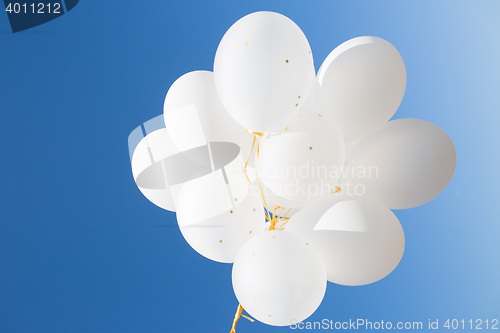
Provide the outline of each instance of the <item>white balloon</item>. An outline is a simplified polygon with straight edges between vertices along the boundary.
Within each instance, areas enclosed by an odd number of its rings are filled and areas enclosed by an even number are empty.
[[[301,109],[306,110],[315,110],[317,109],[315,105],[315,91],[319,89],[319,83],[316,77],[314,77],[312,81],[311,85],[309,89],[309,94],[308,92],[307,97],[303,103]]]
[[[180,207],[184,207],[178,214],[182,215],[190,209],[198,214],[188,215],[181,220],[188,224],[194,224],[216,216],[232,208],[235,200],[244,200],[248,193],[248,182],[243,170],[244,163],[239,146],[229,142],[211,142],[201,146],[185,150],[180,150],[177,144],[172,141],[167,129],[163,128],[152,132],[142,139],[134,150],[131,162],[134,179],[141,192],[152,202],[158,206],[168,210],[175,211]]]
[[[300,236],[284,231],[269,231],[252,238],[241,249],[234,262],[232,276],[233,288],[238,300],[246,311],[254,318],[269,325],[280,326],[292,325],[305,319],[313,313],[321,303],[326,290],[326,273],[324,265],[318,252]]]
[[[353,161],[346,173],[350,188],[363,188],[364,193],[380,201],[392,209],[404,209],[419,206],[431,200],[443,191],[452,178],[456,164],[456,153],[453,143],[446,133],[437,126],[424,120],[414,119],[398,119],[388,123],[378,130],[362,139],[351,156]]]
[[[230,210],[234,207],[235,203],[243,201],[248,196],[248,182],[242,170],[243,161],[239,147],[235,144],[226,142],[213,142],[206,146],[202,146],[184,152],[168,160],[167,169],[167,178],[175,179],[175,183],[169,185],[176,204],[178,221],[181,227],[200,223]]]
[[[245,128],[254,132],[266,133],[285,121],[300,109],[309,92],[314,76],[314,70],[312,54],[309,44],[305,36],[298,26],[288,18],[280,14],[272,12],[256,12],[243,17],[230,27],[222,39],[217,50],[214,63],[215,86],[222,102],[231,116]]]
[[[348,175],[351,170],[352,172],[352,165],[353,163],[352,156],[355,150],[361,139],[356,140],[345,143],[345,162],[341,172],[341,176],[338,182],[337,188],[340,189],[345,188],[343,189],[349,190],[349,194],[354,194],[358,193],[360,195],[364,194],[364,191],[361,187],[360,189],[356,188],[356,190],[350,184],[348,180]]]
[[[322,64],[317,76],[319,83],[319,87],[315,92],[315,102],[318,111],[332,118],[343,133],[345,141],[349,142],[360,138],[368,134],[384,124],[394,115],[402,100],[406,85],[406,73],[404,63],[399,53],[394,46],[381,38],[365,36],[352,39],[345,42],[332,51]]]
[[[167,130],[164,128],[152,132],[142,139],[135,148],[132,157],[131,163],[133,176],[137,186],[146,198],[156,205],[166,210],[175,211],[175,203],[169,188],[169,185],[165,174],[164,165],[166,158],[180,153],[176,146],[171,140]]]
[[[346,163],[348,163],[352,162],[352,155],[354,152],[361,139],[356,140],[352,141],[351,141],[345,144],[346,154],[346,160],[345,158]]]
[[[298,207],[303,206],[322,196],[330,194],[335,190],[335,185],[341,174],[341,169],[344,164],[345,152],[345,145],[339,129],[331,120],[310,110],[301,110],[299,113],[270,133],[261,143],[258,165],[258,175],[261,181],[274,195],[272,200],[282,207]]]
[[[195,224],[191,224],[184,226],[186,224],[183,220],[184,212],[180,211],[187,206],[180,207],[178,221],[183,236],[190,246],[200,254],[212,260],[220,262],[229,263],[233,262],[241,247],[251,238],[265,231],[265,223],[264,210],[260,198],[253,188],[249,188],[249,193],[243,200],[235,202],[233,208],[217,216]]]
[[[141,192],[153,203],[162,208],[173,211],[177,210],[177,219],[182,233],[186,240],[197,252],[210,259],[221,262],[233,262],[240,247],[251,237],[265,231],[265,218],[264,211],[260,198],[248,182],[242,171],[243,160],[238,146],[232,143],[222,142],[212,142],[208,145],[198,147],[185,151],[179,151],[178,147],[171,139],[167,128],[162,128],[149,134],[141,140],[134,150],[131,163],[134,179]]]
[[[230,116],[222,104],[216,92],[213,73],[209,71],[194,71],[186,74],[177,79],[169,89],[164,102],[164,115],[165,124],[173,141],[180,149],[184,150],[204,145],[208,142],[231,142],[239,145],[245,158],[249,155],[252,143],[253,135],[249,133]]]
[[[320,200],[304,208],[291,218],[285,228],[287,231],[299,234],[317,249],[325,264],[328,280],[336,284],[355,286],[370,284],[383,278],[393,271],[400,261],[404,251],[405,240],[403,230],[396,216],[380,202],[367,196],[349,196],[345,194],[340,195],[334,194]]]

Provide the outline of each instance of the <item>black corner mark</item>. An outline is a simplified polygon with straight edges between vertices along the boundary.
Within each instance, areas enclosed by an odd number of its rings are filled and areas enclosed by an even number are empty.
[[[8,16],[13,33],[29,29],[48,22],[65,14],[64,9],[64,5],[66,5],[66,11],[70,11],[72,9],[78,4],[79,0],[41,0],[35,1],[17,0],[4,0],[5,9]]]

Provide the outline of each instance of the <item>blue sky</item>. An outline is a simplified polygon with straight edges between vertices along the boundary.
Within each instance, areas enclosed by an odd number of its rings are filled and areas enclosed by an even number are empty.
[[[238,304],[231,287],[231,265],[208,261],[189,247],[176,227],[175,214],[159,209],[144,198],[133,182],[126,137],[138,125],[162,113],[163,101],[169,87],[181,74],[200,69],[211,70],[216,49],[225,31],[239,18],[257,10],[277,11],[293,19],[309,38],[317,70],[325,57],[339,44],[356,36],[369,35],[385,38],[399,50],[407,69],[406,95],[394,118],[420,118],[434,123],[444,129],[456,144],[457,167],[451,183],[438,198],[420,207],[395,212],[404,227],[406,239],[405,255],[396,270],[382,281],[363,287],[345,287],[329,284],[324,301],[309,321],[362,319],[397,322],[439,320],[440,326],[448,319],[485,320],[500,319],[500,260],[499,167],[500,47],[498,41],[500,4],[497,0],[443,1],[410,0],[406,1],[218,1],[81,1],[71,12],[44,25],[17,34],[11,32],[6,13],[0,16],[0,124],[1,181],[0,190],[0,332],[228,332]],[[237,332],[282,332],[291,330],[240,320]]]

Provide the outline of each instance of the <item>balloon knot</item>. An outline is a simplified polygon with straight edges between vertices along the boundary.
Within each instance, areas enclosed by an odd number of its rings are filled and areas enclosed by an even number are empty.
[[[290,217],[287,217],[288,213],[291,211],[291,207],[284,215],[282,215],[285,209],[286,208],[276,205],[275,204],[271,219],[269,219],[270,224],[269,231],[274,230],[283,230],[283,226],[288,222],[289,218]],[[277,208],[278,209],[281,208],[281,213],[280,211],[277,215],[276,213]],[[282,222],[285,221],[278,228],[277,223]]]
[[[341,191],[341,186],[333,186],[337,189],[331,193],[333,194],[337,193]]]
[[[248,133],[253,134],[257,136],[262,137],[264,136],[264,133],[254,132],[247,129],[246,130]]]

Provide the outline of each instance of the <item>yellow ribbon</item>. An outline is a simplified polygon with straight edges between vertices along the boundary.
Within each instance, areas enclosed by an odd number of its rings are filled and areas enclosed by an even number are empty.
[[[260,150],[260,142],[264,135],[263,133],[255,132],[248,130],[246,131],[254,135],[254,137],[251,149],[250,154],[244,166],[244,167],[243,171],[249,183],[253,186],[253,185],[248,176],[246,170],[254,148],[257,137],[259,137],[258,142],[257,140],[256,159],[256,175],[263,200],[266,210],[266,216],[268,220],[272,220],[269,212],[263,191],[258,174],[258,162]]]
[[[290,218],[288,217],[286,217],[291,210],[291,207],[282,217],[282,214],[285,209],[284,207],[281,207],[277,205],[275,205],[275,211],[277,207],[278,208],[282,208],[281,212],[276,216],[273,211],[273,217],[270,222],[270,224],[269,231],[274,230],[283,230],[283,226],[287,223]],[[277,223],[282,221],[286,221],[278,227],[276,227],[276,225]]]
[[[252,322],[254,322],[255,321],[251,318],[247,316],[242,314],[243,307],[240,303],[237,308],[237,311],[235,315],[230,333],[235,333],[235,331],[236,325],[240,317],[241,316],[251,321]]]
[[[269,230],[283,230],[283,226],[287,223],[290,218],[286,217],[291,210],[291,207],[282,217],[282,213],[284,212],[285,208],[274,204],[274,209],[271,218],[270,212],[268,208],[258,174],[258,163],[260,151],[260,144],[261,140],[264,136],[264,134],[248,130],[246,131],[254,135],[254,137],[251,149],[250,154],[244,166],[244,172],[247,179],[249,183],[253,186],[246,172],[246,170],[254,148],[255,147],[255,143],[257,140],[256,157],[256,176],[266,211],[266,218],[270,221],[270,225]],[[239,304],[237,310],[230,333],[235,333],[236,324],[241,316],[253,322],[254,320],[242,314],[243,308],[241,304]],[[276,227],[276,223],[281,221],[285,221],[280,227]],[[276,215],[276,209],[282,208],[278,215]],[[257,137],[259,137],[258,142]]]
[[[247,167],[255,146],[255,143],[257,140],[256,157],[256,176],[266,211],[266,217],[271,223],[269,230],[282,230],[283,225],[289,221],[284,222],[279,228],[276,228],[276,223],[285,220],[289,220],[286,216],[290,211],[291,209],[288,210],[286,214],[282,218],[281,215],[286,208],[276,205],[275,204],[274,210],[272,215],[271,215],[267,205],[263,191],[258,173],[258,163],[260,151],[260,143],[263,137],[264,137],[264,133],[256,132],[251,131],[247,129],[246,131],[254,136],[250,153],[246,162],[245,163],[243,171],[249,183],[253,186],[247,174]],[[282,208],[282,210],[278,216],[275,215],[278,208]],[[259,137],[258,142],[257,137]]]
[[[267,206],[267,205],[263,191],[260,181],[258,173],[258,163],[260,146],[260,142],[262,138],[262,136],[260,136],[257,144],[256,155],[256,175],[258,182],[260,190],[263,200],[266,210],[266,214],[269,220],[272,220],[270,216],[269,210]]]
[[[253,141],[250,153],[246,162],[244,166],[244,170],[243,170],[246,177],[249,183],[253,186],[253,185],[250,180],[247,174],[247,166],[252,154],[254,147],[257,136],[255,134],[253,140]],[[249,132],[250,134],[250,131]]]

